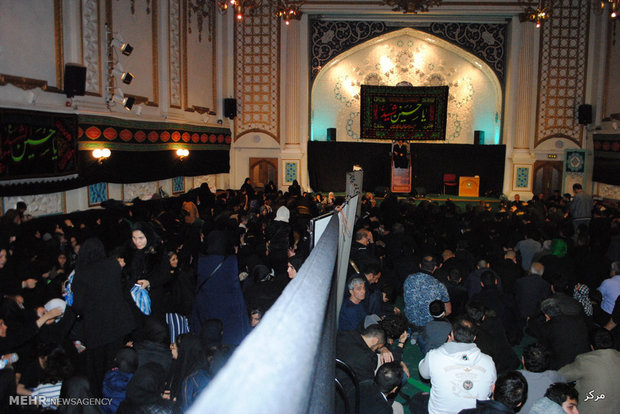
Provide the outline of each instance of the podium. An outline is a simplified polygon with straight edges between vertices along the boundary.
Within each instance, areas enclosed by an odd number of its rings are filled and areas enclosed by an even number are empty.
[[[469,177],[465,176],[461,176],[459,179],[459,196],[464,197],[479,197],[480,177],[478,176]]]

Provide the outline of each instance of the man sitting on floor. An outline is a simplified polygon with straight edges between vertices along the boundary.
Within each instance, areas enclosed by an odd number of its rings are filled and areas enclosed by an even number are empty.
[[[348,283],[347,287],[350,295],[349,298],[344,300],[341,307],[339,318],[339,323],[338,330],[341,331],[354,330],[359,328],[367,313],[362,303],[366,295],[365,280],[359,277],[353,277]]]
[[[573,385],[569,383],[553,383],[547,390],[543,398],[535,402],[529,414],[580,414],[577,408],[579,395]]]
[[[459,414],[507,414],[519,412],[528,395],[528,383],[522,374],[517,371],[510,371],[500,376],[493,387],[493,400],[476,401],[476,408],[462,410]]]
[[[419,373],[423,378],[430,379],[432,387],[430,394],[424,393],[416,394],[411,400],[411,410],[413,414],[429,413],[434,414],[444,414],[457,413],[463,409],[476,407],[476,400],[487,400],[491,395],[493,385],[496,379],[496,372],[495,365],[491,357],[482,353],[474,342],[476,335],[476,324],[469,317],[460,317],[453,321],[453,328],[447,343],[436,349],[430,350],[419,364]]]

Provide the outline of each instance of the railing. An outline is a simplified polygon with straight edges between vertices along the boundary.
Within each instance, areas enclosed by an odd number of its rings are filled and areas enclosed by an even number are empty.
[[[319,241],[295,277],[286,288],[278,300],[265,315],[260,323],[236,350],[229,361],[189,410],[189,414],[217,413],[272,414],[314,413],[318,414],[333,413],[334,406],[336,291],[334,272],[338,249],[339,223],[338,214],[334,214]]]

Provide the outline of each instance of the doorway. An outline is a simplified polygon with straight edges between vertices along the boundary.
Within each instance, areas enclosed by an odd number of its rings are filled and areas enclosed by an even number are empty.
[[[272,180],[278,189],[278,158],[249,158],[249,164],[250,178],[254,188],[258,191],[263,191],[266,184]]]
[[[534,180],[533,193],[536,194],[543,193],[545,198],[550,197],[555,190],[562,192],[562,174],[563,162],[559,161],[537,161],[534,165]]]

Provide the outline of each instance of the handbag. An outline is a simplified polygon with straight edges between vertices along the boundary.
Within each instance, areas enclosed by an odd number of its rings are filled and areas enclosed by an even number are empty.
[[[134,301],[139,309],[143,314],[147,316],[151,314],[151,302],[150,297],[147,290],[142,288],[140,284],[136,284],[130,289],[131,296]]]

